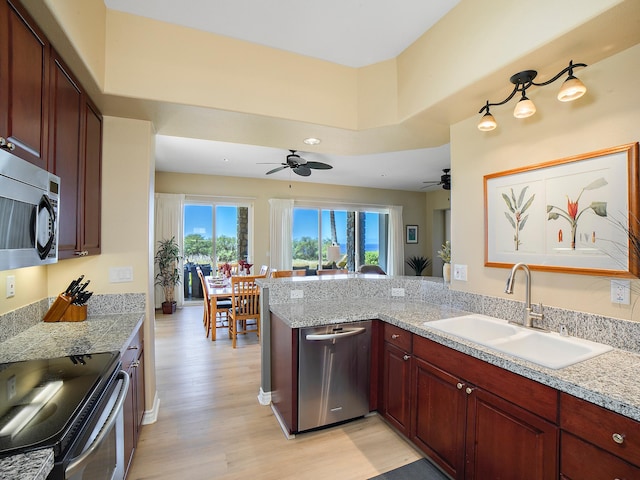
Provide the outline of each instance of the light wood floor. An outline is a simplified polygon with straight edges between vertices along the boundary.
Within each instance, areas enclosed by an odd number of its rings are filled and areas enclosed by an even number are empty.
[[[421,455],[376,415],[340,426],[300,435],[290,441],[285,438],[269,406],[260,405],[257,399],[260,386],[260,347],[254,333],[238,338],[238,348],[233,351],[226,330],[219,329],[216,343],[205,337],[202,322],[202,306],[187,306],[172,315],[156,314],[156,357],[157,387],[161,405],[157,423],[143,426],[140,440],[127,480],[156,479],[257,479],[261,480],[300,479],[344,479],[363,480],[419,459]]]

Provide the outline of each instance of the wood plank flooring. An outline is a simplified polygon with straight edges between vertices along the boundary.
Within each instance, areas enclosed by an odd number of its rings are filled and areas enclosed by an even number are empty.
[[[160,408],[157,423],[143,426],[137,450],[127,480],[158,479],[257,479],[261,480],[300,479],[325,479],[364,480],[422,458],[420,453],[394,431],[377,415],[336,427],[299,435],[290,441],[285,438],[270,407],[260,405],[257,399],[260,386],[260,346],[255,334],[240,335],[237,349],[233,350],[226,329],[218,329],[218,339],[214,342],[204,336],[202,321],[202,306],[185,306],[172,315],[156,314],[156,372]]]

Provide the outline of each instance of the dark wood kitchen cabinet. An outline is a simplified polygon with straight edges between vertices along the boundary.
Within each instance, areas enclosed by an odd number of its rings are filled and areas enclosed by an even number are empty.
[[[560,466],[561,478],[571,480],[593,480],[606,478],[633,479],[640,479],[640,423],[634,420],[564,393],[560,393],[560,426],[561,430],[560,449]]]
[[[382,391],[381,412],[385,419],[399,431],[408,437],[410,429],[411,399],[410,393],[411,381],[411,367],[412,333],[389,324],[385,324],[383,333],[384,337],[382,374]]]
[[[558,395],[556,390],[489,364],[419,336],[413,336],[413,384],[414,410],[412,424],[411,439],[450,475],[457,479],[513,478],[515,473],[519,479],[558,479],[558,428],[555,424],[558,410]]]
[[[128,472],[135,449],[139,438],[144,412],[145,397],[144,392],[144,348],[142,327],[141,326],[131,341],[122,357],[122,367],[124,371],[128,373],[130,380],[130,385],[124,406],[124,426],[125,434],[124,443],[126,472]]]
[[[89,99],[57,53],[52,50],[51,63],[49,140],[49,170],[61,177],[61,201],[58,249],[59,260],[100,253],[101,193],[101,167],[102,121],[101,115]]]
[[[10,0],[0,0],[0,137],[15,145],[14,154],[44,169],[48,169],[48,148],[49,68],[50,44],[44,35],[22,7],[17,2]]]

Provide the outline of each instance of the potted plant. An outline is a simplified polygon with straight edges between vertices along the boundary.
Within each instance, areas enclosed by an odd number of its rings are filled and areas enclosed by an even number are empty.
[[[420,256],[411,256],[406,262],[415,272],[415,276],[420,276],[422,272],[425,268],[431,264],[431,260],[429,258]]]
[[[451,258],[451,248],[450,241],[447,240],[443,245],[442,243],[441,249],[437,253],[438,257],[442,259],[444,263],[443,266],[443,278],[445,283],[449,283],[451,276],[451,264],[450,266]]]
[[[165,239],[158,241],[158,247],[155,257],[155,262],[158,266],[158,272],[155,278],[155,284],[161,286],[163,290],[165,300],[162,304],[163,313],[168,314],[174,313],[176,308],[176,303],[174,299],[175,287],[180,284],[180,272],[178,267],[181,258],[180,253],[180,249],[174,237],[170,239]]]

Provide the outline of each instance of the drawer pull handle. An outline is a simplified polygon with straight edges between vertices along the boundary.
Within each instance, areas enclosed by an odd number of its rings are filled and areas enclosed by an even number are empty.
[[[128,347],[128,350],[138,350],[139,346],[137,345],[132,345]]]
[[[471,394],[473,391],[473,389],[469,387],[467,387],[465,391],[466,391],[467,394]]]
[[[463,386],[464,386],[463,384],[459,382],[459,383],[456,384],[456,386],[458,390],[462,390]]]
[[[614,433],[612,436],[613,441],[618,444],[623,444],[624,440],[624,435],[622,434]]]
[[[140,363],[140,362],[136,360],[137,361],[132,362],[131,365],[132,368],[136,368],[139,367]]]
[[[406,361],[410,359],[410,356],[406,354],[403,356],[404,361],[405,360]]]
[[[396,339],[400,337],[400,335],[398,334],[392,334],[391,338],[395,340]]]

